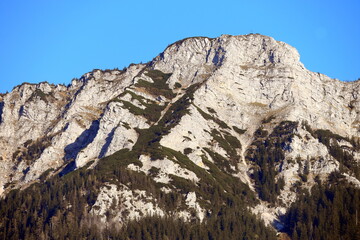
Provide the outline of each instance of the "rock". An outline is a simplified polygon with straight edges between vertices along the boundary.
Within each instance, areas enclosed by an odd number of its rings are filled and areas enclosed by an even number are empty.
[[[304,164],[309,165],[309,178],[301,187],[311,189],[317,176],[325,181],[331,173],[340,169],[341,163],[331,155],[328,147],[313,134],[318,129],[330,130],[337,139],[335,144],[346,150],[359,164],[359,151],[352,141],[359,139],[360,117],[359,82],[342,82],[305,69],[295,48],[266,36],[252,34],[241,36],[223,35],[217,38],[198,37],[185,39],[172,44],[147,64],[133,64],[123,71],[115,70],[95,70],[85,74],[79,79],[74,79],[69,86],[53,85],[47,83],[33,84],[25,83],[14,88],[12,92],[0,95],[0,196],[4,196],[13,188],[25,187],[38,179],[41,174],[50,169],[53,175],[58,173],[68,165],[78,169],[95,159],[93,166],[103,157],[109,156],[122,149],[132,150],[141,136],[140,132],[146,130],[149,134],[156,126],[167,131],[157,132],[159,146],[166,147],[186,156],[205,171],[209,172],[206,160],[216,165],[216,156],[227,160],[229,165],[224,171],[236,177],[255,191],[254,182],[251,176],[254,170],[245,155],[254,147],[253,143],[257,129],[264,129],[270,134],[282,122],[290,120],[299,124],[284,151],[284,160],[276,166],[277,178],[284,178],[286,184],[277,198],[279,203],[273,208],[262,202],[251,210],[259,214],[270,224],[297,198],[292,190],[304,173]],[[170,214],[156,205],[155,196],[146,196],[145,192],[130,189],[125,185],[117,189],[115,185],[109,185],[101,189],[96,203],[91,211],[103,220],[113,201],[123,201],[126,209],[133,209],[125,219],[129,220],[138,218],[141,213],[145,215],[160,214]],[[159,169],[153,178],[157,183],[168,184],[160,189],[169,193],[173,176],[190,180],[197,184],[201,178],[172,158],[152,159],[143,153],[138,155],[142,166],[130,164],[127,169],[151,175],[150,170]],[[189,221],[193,210],[200,221],[204,218],[206,209],[199,205],[199,198],[195,192],[188,192],[185,197],[187,209],[172,214]],[[358,186],[360,182],[350,168],[344,175],[348,182]],[[124,208],[113,215],[121,222]],[[136,198],[136,194],[143,196],[146,201]],[[187,100],[177,105],[185,96]]]

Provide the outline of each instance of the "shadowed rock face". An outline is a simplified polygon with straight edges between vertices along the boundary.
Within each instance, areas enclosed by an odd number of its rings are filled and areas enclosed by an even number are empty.
[[[64,159],[67,160],[75,159],[76,157],[82,149],[87,147],[94,139],[99,129],[99,122],[96,120],[94,120],[89,128],[84,131],[75,141],[75,142],[70,144],[64,148],[65,154]]]
[[[2,121],[2,114],[3,112],[4,102],[0,102],[0,124]]]
[[[90,161],[109,156],[122,149],[137,151],[147,146],[164,147],[186,154],[194,164],[208,170],[207,161],[217,164],[221,170],[238,178],[256,192],[261,190],[257,184],[259,170],[264,164],[256,157],[263,145],[273,147],[266,154],[281,150],[283,154],[272,162],[275,182],[279,179],[285,180],[282,189],[276,190],[275,205],[270,208],[263,202],[253,209],[254,213],[260,213],[268,223],[273,222],[297,197],[292,188],[306,172],[308,176],[307,187],[312,187],[316,177],[323,179],[343,165],[336,157],[332,148],[335,144],[351,155],[355,164],[359,162],[359,151],[356,144],[359,137],[359,82],[341,82],[321,74],[308,71],[299,60],[299,54],[293,47],[265,36],[253,34],[242,36],[224,35],[214,39],[201,37],[184,39],[171,45],[162,53],[147,64],[132,64],[125,70],[95,70],[78,79],[74,79],[69,86],[45,84],[22,84],[0,98],[0,194],[5,194],[13,187],[18,187],[38,179],[40,175],[50,168],[54,169],[53,174],[66,173],[84,165]],[[187,175],[195,179],[192,172],[169,159],[160,164],[156,161],[164,157],[142,152],[138,157],[142,160],[143,167],[130,165],[130,169],[148,174],[152,167],[160,170],[154,180],[169,183],[170,174],[183,178]],[[347,165],[345,174],[348,180],[360,187],[359,176]],[[112,185],[111,191],[104,188],[101,196],[108,198],[107,191],[121,200],[126,191],[133,193],[124,185],[124,193],[117,193]],[[199,216],[203,216],[204,210],[197,205],[195,192],[190,194],[189,200]],[[325,145],[317,129],[327,129],[333,133]],[[40,144],[46,138],[47,142],[38,152],[35,143]],[[151,205],[147,211],[164,212]],[[100,208],[95,212],[99,214],[106,211]],[[178,213],[186,218],[186,213]],[[99,204],[105,199],[99,199]]]

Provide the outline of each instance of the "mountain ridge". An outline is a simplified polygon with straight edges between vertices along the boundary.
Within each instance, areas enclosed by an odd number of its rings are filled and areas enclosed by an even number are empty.
[[[267,225],[273,225],[280,231],[288,226],[281,219],[299,197],[298,193],[318,186],[319,181],[325,182],[336,173],[340,172],[341,179],[356,189],[360,188],[359,153],[359,82],[341,82],[318,73],[313,73],[305,69],[295,48],[266,36],[251,34],[242,36],[223,35],[218,38],[195,37],[181,40],[170,45],[151,61],[145,64],[132,64],[124,70],[94,70],[71,82],[68,86],[43,83],[36,85],[22,84],[0,98],[0,144],[1,158],[0,175],[1,195],[6,196],[14,189],[28,186],[35,182],[56,181],[56,176],[64,177],[81,172],[105,179],[96,183],[96,197],[88,203],[86,212],[103,223],[108,221],[110,211],[112,221],[122,223],[152,215],[170,216],[188,221],[205,221],[215,209],[210,203],[213,193],[220,198],[217,204],[231,200],[236,205],[247,201],[244,195],[248,195],[251,203],[248,208],[252,214],[260,215]],[[120,173],[152,186],[150,192],[123,179]],[[170,211],[163,197],[173,192],[177,193],[178,202]],[[210,194],[212,184],[216,191]],[[96,174],[105,172],[109,177]],[[118,169],[112,173],[111,168]]]

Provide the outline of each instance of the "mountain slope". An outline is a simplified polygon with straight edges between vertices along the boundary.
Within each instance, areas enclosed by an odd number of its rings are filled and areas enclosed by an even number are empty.
[[[211,224],[219,224],[217,216],[225,215],[223,221],[231,225],[250,220],[249,228],[262,229],[262,223],[254,217],[259,214],[265,223],[294,236],[293,226],[286,220],[289,208],[301,200],[299,193],[331,184],[334,177],[356,192],[360,188],[359,149],[359,82],[342,82],[306,70],[299,60],[299,53],[290,46],[266,36],[250,34],[245,36],[224,35],[213,39],[200,37],[184,39],[167,47],[164,52],[146,64],[132,65],[123,70],[95,70],[74,81],[68,86],[55,86],[43,83],[37,85],[23,84],[0,98],[0,129],[1,153],[0,182],[3,187],[3,206],[11,201],[22,205],[25,200],[25,191],[46,193],[51,197],[58,188],[62,189],[58,197],[35,201],[34,212],[42,212],[44,229],[55,221],[68,222],[59,216],[63,213],[86,229],[95,222],[114,223],[114,229],[125,225],[131,228],[133,220],[156,215],[160,222],[167,217],[197,222],[198,228],[189,234],[200,237]],[[256,235],[270,238],[272,230],[253,230],[247,237],[252,238]],[[234,228],[221,227],[219,231],[210,232],[219,237],[223,234],[235,234]],[[21,219],[29,216],[16,210],[2,208],[2,213],[18,213]],[[8,226],[15,223],[9,218],[2,229],[11,230]],[[15,188],[30,186],[22,192],[9,192]],[[55,207],[41,210],[42,204]],[[42,230],[43,234],[50,235],[51,231]],[[83,199],[75,204],[73,199]],[[228,216],[233,211],[237,217]],[[236,234],[244,234],[244,228]],[[349,216],[354,216],[355,207]],[[301,235],[302,229],[295,234]]]

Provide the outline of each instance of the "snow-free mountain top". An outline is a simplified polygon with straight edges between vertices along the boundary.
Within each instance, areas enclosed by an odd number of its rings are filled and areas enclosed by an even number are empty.
[[[5,195],[13,188],[25,187],[34,182],[58,174],[63,176],[77,168],[85,166],[95,168],[107,159],[118,159],[120,165],[130,171],[143,173],[163,186],[158,190],[167,193],[174,191],[181,192],[185,206],[172,209],[170,213],[188,221],[193,218],[203,220],[207,212],[211,212],[205,195],[198,188],[207,175],[213,176],[217,182],[220,175],[235,178],[241,184],[245,184],[261,201],[251,207],[253,214],[260,214],[267,223],[274,223],[297,198],[296,189],[308,189],[317,184],[318,180],[325,181],[330,174],[339,170],[346,181],[360,187],[359,174],[359,82],[342,82],[305,69],[295,48],[266,36],[252,34],[243,36],[222,35],[218,38],[195,37],[182,40],[170,45],[162,53],[147,64],[133,64],[123,70],[95,70],[72,82],[69,86],[42,84],[24,84],[15,88],[12,92],[0,96],[0,194]],[[112,183],[105,183],[97,195],[96,203],[89,207],[89,212],[98,216],[104,221],[113,199],[127,207],[113,209],[113,220],[121,223],[147,215],[169,216],[169,210],[162,207],[157,198],[146,191],[135,189],[123,182],[117,187]],[[179,180],[192,182],[193,191],[184,192]],[[262,178],[267,173],[267,181]]]
[[[210,64],[214,64],[219,66],[223,64],[224,57],[226,54],[226,61],[234,64],[262,66],[274,63],[280,63],[284,65],[289,65],[294,66],[298,65],[302,66],[299,62],[299,54],[296,49],[286,43],[274,40],[273,38],[257,34],[251,34],[247,35],[234,36],[228,35],[223,35],[217,38],[196,37],[184,39],[174,43],[168,46],[163,53],[158,56],[154,61],[164,60],[164,63],[169,63],[170,65],[174,65],[176,61],[190,60],[190,63],[203,65]]]

